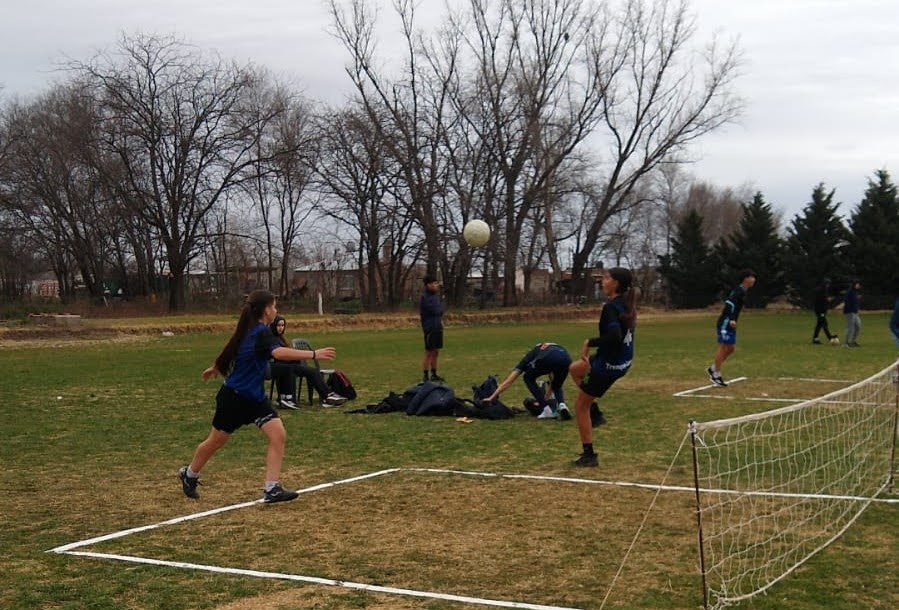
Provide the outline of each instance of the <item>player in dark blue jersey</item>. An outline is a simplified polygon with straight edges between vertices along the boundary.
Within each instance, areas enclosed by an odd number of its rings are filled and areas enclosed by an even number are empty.
[[[424,336],[424,353],[422,365],[423,373],[423,381],[443,382],[437,371],[438,364],[439,350],[443,348],[443,325],[442,320],[443,308],[439,294],[440,288],[439,280],[434,275],[426,275],[423,279],[425,289],[419,303],[421,325]]]
[[[214,376],[222,375],[226,378],[216,397],[216,408],[210,433],[197,447],[190,465],[180,468],[179,475],[183,491],[188,497],[199,498],[197,490],[200,471],[208,461],[229,439],[238,428],[253,423],[264,433],[268,440],[266,459],[266,480],[262,499],[267,503],[294,500],[298,495],[295,491],[284,490],[279,479],[285,448],[286,432],[282,422],[265,394],[264,379],[270,358],[288,361],[315,359],[330,360],[337,355],[333,346],[314,350],[297,350],[282,346],[269,327],[277,314],[275,296],[266,290],[255,290],[248,296],[234,333],[212,365],[202,372],[202,379],[207,380]]]
[[[594,400],[603,396],[616,380],[624,376],[631,366],[634,354],[634,337],[637,314],[635,305],[636,295],[632,285],[632,274],[628,269],[617,267],[605,271],[601,278],[603,292],[612,299],[602,307],[599,324],[599,336],[588,339],[583,343],[581,357],[570,366],[570,373],[579,390],[575,405],[577,427],[582,445],[582,455],[572,464],[583,467],[598,466],[598,459],[592,444],[592,429],[596,421],[590,416]],[[596,348],[595,354],[590,355],[590,348]]]
[[[539,419],[561,418],[566,420],[572,418],[564,400],[563,384],[568,375],[572,360],[566,349],[559,344],[544,342],[536,345],[526,353],[492,394],[485,400],[490,403],[511,386],[518,377],[522,376],[536,403],[536,412]],[[543,376],[549,376],[549,392],[547,393],[538,385],[537,379]]]
[[[720,386],[727,385],[721,374],[724,361],[735,351],[737,322],[744,305],[745,297],[749,289],[753,287],[757,278],[755,272],[750,269],[744,269],[739,272],[738,277],[740,283],[733,289],[725,300],[723,309],[716,322],[717,348],[712,366],[707,368],[707,373],[711,381]]]

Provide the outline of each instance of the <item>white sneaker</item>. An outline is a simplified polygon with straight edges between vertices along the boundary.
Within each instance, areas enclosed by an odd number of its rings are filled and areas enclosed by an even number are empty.
[[[293,396],[280,396],[278,401],[278,405],[283,408],[294,410],[298,410],[296,403],[292,400]]]
[[[328,394],[322,403],[322,407],[337,407],[341,406],[349,400],[347,398],[332,392]]]
[[[558,414],[561,420],[571,420],[572,416],[566,404],[561,402],[559,405]]]
[[[537,419],[554,419],[558,417],[558,414],[553,411],[550,406],[546,405],[543,410],[537,417]]]

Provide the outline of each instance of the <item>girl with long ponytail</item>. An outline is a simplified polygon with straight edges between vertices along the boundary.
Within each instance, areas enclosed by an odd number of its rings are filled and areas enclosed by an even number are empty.
[[[584,341],[580,359],[571,364],[570,373],[579,390],[575,405],[577,427],[582,445],[582,455],[572,464],[579,467],[594,467],[598,465],[598,458],[593,447],[592,428],[605,420],[595,401],[603,396],[616,380],[624,376],[630,368],[634,353],[634,335],[637,317],[636,304],[636,295],[631,271],[620,266],[604,271],[601,281],[603,291],[610,299],[602,308],[599,323],[599,335]],[[590,356],[590,348],[596,348],[596,352]]]
[[[216,407],[209,436],[197,446],[191,464],[180,468],[179,475],[183,492],[190,498],[198,498],[199,472],[208,461],[229,439],[238,428],[253,423],[260,429],[268,440],[266,456],[266,476],[263,492],[263,501],[268,503],[292,500],[298,496],[297,492],[285,490],[280,483],[280,474],[286,443],[286,432],[282,421],[268,399],[264,389],[264,379],[270,359],[289,361],[314,359],[331,360],[336,357],[336,350],[332,347],[310,350],[298,350],[283,346],[273,334],[269,326],[277,314],[275,295],[266,290],[256,290],[249,294],[243,307],[235,331],[212,365],[202,372],[203,381],[220,375],[225,378],[216,398]]]

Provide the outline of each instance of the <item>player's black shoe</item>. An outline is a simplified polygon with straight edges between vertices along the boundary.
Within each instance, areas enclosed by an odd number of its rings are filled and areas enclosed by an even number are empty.
[[[295,491],[290,491],[283,489],[279,483],[270,490],[264,492],[263,499],[265,503],[271,503],[288,501],[296,499],[299,495],[299,493]]]
[[[179,469],[179,478],[182,484],[182,488],[185,495],[190,498],[195,499],[199,498],[199,495],[197,491],[197,487],[199,483],[199,477],[190,477],[187,473],[188,467],[186,466]]]
[[[598,467],[598,457],[595,453],[589,454],[583,453],[578,459],[573,461],[571,465],[578,467]]]

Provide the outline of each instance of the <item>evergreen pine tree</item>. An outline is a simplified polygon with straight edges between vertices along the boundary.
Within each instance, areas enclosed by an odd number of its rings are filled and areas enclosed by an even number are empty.
[[[676,226],[674,235],[671,240],[671,256],[660,256],[660,272],[666,283],[671,304],[675,308],[705,308],[716,300],[717,286],[714,275],[714,261],[711,249],[706,243],[702,230],[703,218],[696,210],[691,210]]]
[[[833,203],[834,190],[827,192],[823,184],[819,184],[812,192],[812,199],[792,221],[785,244],[785,280],[790,301],[794,304],[808,307],[812,306],[815,287],[826,277],[838,282],[851,272],[843,250],[848,236],[848,231],[837,213],[840,203]]]
[[[750,268],[757,274],[757,282],[746,299],[746,306],[763,308],[775,298],[785,293],[785,286],[783,270],[783,258],[784,248],[783,241],[778,235],[778,227],[771,208],[765,201],[761,192],[757,192],[750,203],[741,205],[742,217],[736,231],[716,245],[715,251],[722,261],[719,287],[724,295],[736,284],[739,269]]]
[[[863,199],[851,216],[849,242],[847,252],[857,278],[861,281],[864,295],[862,306],[869,309],[891,307],[894,296],[899,290],[899,207],[896,185],[892,183],[887,170],[877,170],[874,181],[870,179]]]

